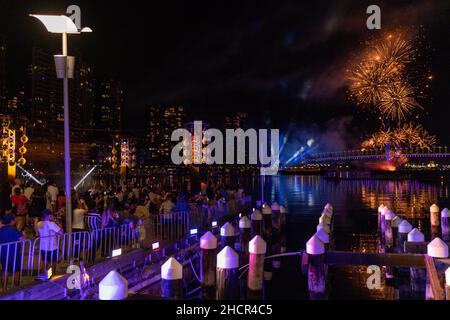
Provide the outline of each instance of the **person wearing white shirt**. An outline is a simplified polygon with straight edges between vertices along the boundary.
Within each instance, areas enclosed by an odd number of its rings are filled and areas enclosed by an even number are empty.
[[[50,204],[50,209],[48,205],[47,204],[47,209],[51,210],[54,212],[56,212],[56,206],[58,194],[58,189],[54,183],[52,181],[48,186],[47,188],[48,196]]]
[[[63,235],[63,231],[55,222],[51,221],[52,218],[50,210],[44,210],[41,215],[42,221],[38,222],[37,228],[40,238],[40,252],[44,268],[49,264],[55,269],[58,256],[58,250],[59,236]]]
[[[26,187],[24,191],[24,195],[26,196],[28,200],[30,200],[33,193],[34,193],[34,189],[32,184],[29,182],[28,182]]]

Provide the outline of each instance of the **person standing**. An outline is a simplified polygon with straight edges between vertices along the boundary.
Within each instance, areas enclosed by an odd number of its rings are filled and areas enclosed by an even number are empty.
[[[56,223],[52,221],[52,215],[50,210],[44,210],[41,214],[41,220],[38,224],[37,227],[40,238],[40,252],[44,270],[48,265],[51,265],[52,269],[55,270],[58,257],[58,237],[63,235],[63,231]]]
[[[14,191],[15,194],[11,197],[11,201],[13,206],[13,208],[16,214],[16,226],[19,231],[22,232],[25,226],[27,216],[28,212],[28,209],[27,205],[29,201],[26,196],[22,194],[21,189],[22,188],[15,188]]]
[[[48,210],[52,210],[52,212],[56,212],[57,210],[57,203],[58,193],[58,189],[56,185],[53,181],[50,181],[50,182],[47,188],[48,197],[47,208]]]
[[[26,188],[24,190],[24,195],[28,198],[26,199],[31,200],[31,197],[34,192],[34,188],[32,183],[29,180],[26,184]]]
[[[14,284],[19,287],[20,281],[21,271],[20,273],[21,265],[22,247],[20,243],[15,243],[8,246],[3,246],[1,251],[2,275],[1,279],[2,283],[3,291],[7,290],[8,281],[9,273],[13,273],[14,280]],[[2,223],[3,227],[0,228],[0,244],[27,240],[20,231],[19,232],[15,226],[16,222],[14,216],[10,213],[4,215],[2,219]]]
[[[36,186],[35,190],[31,196],[31,202],[29,208],[29,217],[32,219],[35,233],[36,237],[38,236],[37,223],[38,225],[40,215],[46,208],[46,199],[44,191],[42,187],[43,186]]]

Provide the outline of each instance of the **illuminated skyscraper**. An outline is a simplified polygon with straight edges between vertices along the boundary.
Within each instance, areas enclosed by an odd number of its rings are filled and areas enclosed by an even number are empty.
[[[171,141],[171,135],[174,130],[183,127],[185,116],[185,111],[183,106],[175,105],[154,105],[146,107],[146,120],[148,132],[147,135],[147,140],[150,163],[168,163],[170,160],[171,147],[173,143]]]

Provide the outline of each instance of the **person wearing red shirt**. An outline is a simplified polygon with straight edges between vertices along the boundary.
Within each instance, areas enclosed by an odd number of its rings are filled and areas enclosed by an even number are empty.
[[[12,201],[13,208],[16,214],[16,226],[19,231],[21,231],[24,229],[27,215],[28,213],[28,209],[27,205],[29,200],[26,196],[21,193],[21,189],[20,188],[16,188],[15,190],[14,188],[14,194],[11,198],[11,203]]]

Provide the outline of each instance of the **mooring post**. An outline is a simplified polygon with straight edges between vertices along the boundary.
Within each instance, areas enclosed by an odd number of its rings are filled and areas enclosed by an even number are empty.
[[[450,300],[450,267],[446,269],[445,274],[445,296],[446,300]]]
[[[441,213],[441,221],[442,239],[445,241],[450,241],[450,210],[446,208],[444,208]]]
[[[263,226],[263,218],[261,212],[257,209],[253,211],[251,215],[251,236],[252,238],[257,235],[258,235],[262,236]]]
[[[408,236],[412,229],[412,225],[406,220],[404,220],[399,224],[398,229],[398,241],[397,248],[398,246],[400,252],[404,252],[404,244],[406,240],[407,242]]]
[[[424,268],[410,267],[410,287],[411,293],[410,298],[416,300],[421,300],[425,299],[426,275],[426,269]],[[408,242],[417,243],[424,242],[424,234],[415,228],[409,232],[407,238]],[[405,249],[405,253],[419,254],[423,254],[425,253],[423,249],[422,250],[417,247],[412,247],[407,252]]]
[[[394,246],[393,239],[392,221],[395,217],[395,213],[393,211],[389,210],[384,216],[385,220],[385,231],[384,235],[385,239],[385,243],[386,247],[390,249],[391,248]]]
[[[183,299],[183,283],[182,279],[183,275],[183,267],[175,258],[171,257],[161,266],[161,278],[162,280],[161,285],[161,289],[162,297],[167,298],[176,298]]]
[[[264,263],[265,255],[267,250],[267,246],[266,242],[260,236],[256,236],[250,241],[249,246],[250,257],[249,260],[249,267],[247,281],[247,298],[251,300],[256,299],[260,300],[262,298],[264,279]]]
[[[239,280],[239,257],[238,253],[233,250],[230,246],[227,246],[221,250],[217,256],[216,279],[216,300],[232,300],[239,299],[239,293],[240,289]]]
[[[439,237],[440,213],[439,215],[440,210],[438,206],[435,204],[433,204],[430,208],[430,218],[431,234],[431,238],[432,240],[437,237]]]
[[[380,220],[380,233],[382,242],[384,245],[384,241],[385,227],[386,227],[385,222],[385,215],[389,210],[387,206],[384,206],[381,211]]]
[[[393,241],[394,246],[398,249],[395,251],[403,252],[403,250],[399,251],[401,249],[397,247],[398,241],[398,228],[400,224],[403,220],[398,216],[395,216],[392,220],[391,225],[392,229]]]
[[[314,236],[307,241],[306,246],[306,251],[308,255],[308,285],[309,295],[311,300],[319,300],[326,299],[326,279],[325,256],[325,245],[318,237]]]
[[[221,240],[221,248],[228,246],[232,247],[234,250],[236,239],[235,229],[231,223],[227,222],[222,226],[220,230]]]
[[[385,207],[384,204],[381,204],[378,208],[378,230],[381,230],[381,216],[383,211]]]
[[[448,256],[448,248],[447,244],[438,237],[432,240],[427,246],[427,254],[429,257],[436,258],[447,258]],[[433,294],[432,289],[432,282],[438,279],[432,279],[430,276],[430,272],[427,272],[426,281],[426,300],[437,299]]]
[[[241,265],[245,265],[248,263],[249,255],[249,242],[251,238],[251,223],[249,219],[245,216],[239,220],[239,226],[240,234],[239,232],[240,246],[240,257]]]
[[[313,235],[323,242],[324,246],[325,246],[325,250],[327,251],[329,250],[330,236],[324,229],[320,229]]]
[[[279,233],[281,230],[281,223],[280,206],[277,202],[273,202],[271,206],[272,216],[272,225],[273,233]]]
[[[326,233],[331,234],[331,229],[329,225],[324,222],[319,222],[319,223],[316,228],[316,232],[317,231],[321,229],[323,229]]]
[[[282,233],[285,229],[286,223],[286,209],[282,204],[280,207],[280,217],[281,231]]]
[[[270,206],[265,203],[264,203],[262,207],[262,212],[264,224],[264,230],[263,237],[267,242],[272,236],[272,210]]]
[[[217,238],[208,230],[200,239],[200,249],[201,247],[200,256],[201,256],[200,263],[200,268],[202,292],[203,297],[207,299],[214,299],[214,289],[216,281],[216,260],[217,242]]]

